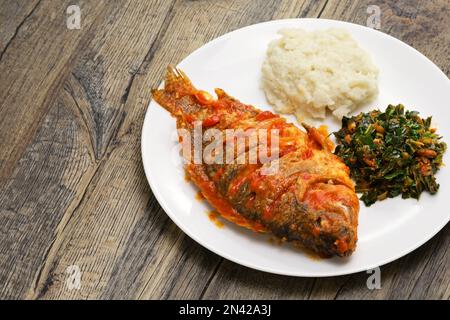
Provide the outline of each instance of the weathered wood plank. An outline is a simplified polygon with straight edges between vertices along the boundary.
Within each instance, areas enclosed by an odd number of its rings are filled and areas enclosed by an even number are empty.
[[[38,0],[33,0],[22,2],[11,0],[4,0],[0,2],[0,47],[0,61],[2,57],[4,52],[8,46],[11,40],[17,35],[19,30],[25,22],[28,17],[33,13],[40,1]]]
[[[21,298],[27,290],[34,285],[35,274],[46,257],[47,251],[54,238],[54,233],[61,218],[61,213],[69,204],[71,198],[79,197],[78,185],[83,179],[83,175],[88,171],[91,164],[83,140],[78,133],[78,127],[71,114],[64,106],[62,101],[58,99],[44,121],[32,144],[26,151],[19,164],[15,173],[1,189],[0,195],[0,297],[5,298]]]
[[[67,65],[82,40],[81,35],[70,35],[65,32],[65,16],[60,17],[61,21],[47,14],[53,10],[64,14],[67,3],[61,2],[42,2],[25,21],[15,37],[11,41],[0,63],[0,133],[2,138],[0,144],[0,218],[1,222],[0,267],[0,297],[15,298],[22,297],[29,288],[33,286],[36,273],[43,262],[48,249],[53,240],[53,234],[61,218],[60,212],[74,198],[79,196],[77,183],[83,180],[83,174],[89,169],[89,158],[85,157],[86,149],[77,129],[77,124],[71,117],[70,112],[62,106],[63,96],[57,98],[53,91],[59,85],[58,81],[62,78]],[[83,7],[91,12],[91,17],[86,17],[84,22],[87,29],[97,14],[100,2],[93,4],[87,4]],[[46,113],[50,102],[54,105],[44,121],[39,121]],[[21,161],[17,163],[18,156],[23,153]],[[33,139],[33,143],[28,146],[28,139]]]
[[[54,46],[65,53],[66,48],[58,48],[67,45],[71,58],[60,68],[55,68],[55,61],[46,72],[49,78],[58,79],[62,83],[54,88],[45,88],[53,98],[34,102],[26,117],[39,123],[39,117],[46,107],[49,111],[38,134],[26,148],[20,162],[2,187],[0,194],[0,206],[4,241],[0,244],[1,262],[0,273],[1,281],[0,296],[5,297],[35,297],[47,283],[41,281],[48,271],[48,262],[61,241],[59,235],[64,234],[65,226],[83,198],[95,172],[101,167],[100,160],[123,120],[122,100],[126,95],[128,84],[133,77],[134,68],[142,61],[147,48],[156,36],[150,31],[162,24],[164,15],[171,8],[167,0],[152,4],[151,11],[142,11],[141,20],[133,21],[134,14],[143,6],[125,6],[130,3],[120,2],[113,6],[93,7],[81,4],[82,10],[86,10],[92,18],[82,20],[82,29],[70,31],[81,34],[85,25],[84,41],[88,46],[77,54],[70,52],[71,45],[64,43],[67,39],[54,38],[54,33],[42,33],[40,44],[58,40]],[[35,12],[36,20],[41,20],[41,15],[51,16],[61,12],[65,27],[65,10],[55,4]],[[10,93],[5,99],[19,103],[26,93],[31,96],[23,98],[31,100],[34,92],[21,92],[10,87]],[[56,143],[64,147],[84,150],[81,158],[65,153],[67,157],[51,155],[62,153],[62,148],[55,147]],[[8,49],[19,63],[20,58],[30,59],[13,50],[23,50],[25,44],[18,43]],[[54,51],[43,48],[39,57],[43,62],[55,60]],[[23,125],[18,114],[14,114],[12,133],[17,135]],[[118,25],[114,23],[129,8],[133,10],[126,21],[129,25]],[[15,70],[8,69],[9,74],[3,74],[2,85],[14,82]],[[71,128],[55,127],[61,114],[67,118],[63,124],[70,122]],[[11,105],[3,99],[2,116],[7,117]],[[33,79],[32,69],[20,71]],[[7,127],[2,127],[2,137],[10,134]],[[95,18],[95,25],[90,29],[88,23]],[[66,140],[53,142],[59,135]],[[50,146],[41,146],[41,140],[48,142]],[[37,69],[36,77],[41,76],[42,69]],[[7,155],[3,148],[1,156]],[[115,36],[108,40],[109,33]],[[136,29],[133,23],[140,24]],[[44,128],[51,125],[50,129]]]
[[[441,280],[449,277],[449,257],[447,248],[449,241],[449,228],[448,226],[431,241],[413,253],[393,263],[381,268],[382,276],[382,290],[371,290],[367,289],[366,282],[369,275],[365,273],[341,277],[318,279],[298,279],[266,274],[243,268],[229,261],[224,261],[205,293],[204,298],[240,299],[246,298],[327,299],[381,299],[385,298],[402,299],[411,297],[420,298],[449,299],[449,282]],[[422,2],[413,4],[409,1],[341,1],[329,0],[320,17],[348,21],[365,25],[368,15],[366,10],[369,5],[379,5],[382,13],[381,30],[390,34],[414,46],[432,59],[448,74],[450,66],[448,46],[442,46],[442,43],[449,43],[449,34],[450,28],[448,12],[450,8],[447,1]]]
[[[162,1],[150,3],[146,1],[122,1],[120,6],[108,6],[103,20],[98,20],[95,35],[85,50],[81,54],[65,84],[81,116],[91,154],[95,164],[83,199],[88,199],[98,183],[105,182],[108,186],[107,191],[97,192],[96,198],[99,202],[99,207],[91,208],[84,212],[82,223],[76,232],[80,235],[91,232],[95,233],[92,245],[85,239],[77,248],[76,256],[86,254],[88,262],[100,259],[95,271],[106,269],[109,257],[114,259],[137,219],[133,214],[128,214],[127,210],[144,213],[148,198],[148,187],[142,183],[139,156],[117,153],[118,158],[111,156],[111,151],[120,145],[116,137],[126,114],[123,107],[127,100],[130,86],[148,51],[157,37],[157,33],[152,31],[164,25],[164,20],[171,11],[172,2]],[[29,293],[29,297],[42,297],[46,294],[51,294],[53,286],[48,277],[56,268],[53,262],[60,247],[66,248],[64,242],[70,234],[69,224],[59,236],[49,252],[47,260],[37,282],[37,287]],[[84,202],[80,201],[72,211],[68,211],[65,215],[74,215],[69,222],[77,221]],[[98,215],[99,221],[107,223],[104,229],[97,229],[90,219]],[[115,167],[101,180],[95,175],[110,167],[105,163],[110,163]],[[126,143],[127,148],[133,148],[134,153],[138,154],[138,138]],[[121,213],[121,217],[115,216],[111,211],[116,210]],[[122,196],[113,196],[122,189]],[[122,200],[123,208],[118,203],[118,197]],[[101,238],[105,243],[96,243]],[[83,277],[88,280],[88,272]],[[82,294],[90,295],[88,291]]]
[[[104,1],[80,1],[80,6],[85,14],[82,21],[82,32],[78,30],[70,30],[66,28],[66,9],[71,1],[56,1],[43,0],[24,22],[10,42],[0,61],[0,131],[1,135],[0,144],[0,183],[4,182],[11,174],[17,161],[35,134],[42,119],[47,112],[50,104],[55,98],[54,94],[62,84],[63,78],[67,73],[67,68],[76,57],[75,54],[91,36],[89,29],[92,23],[101,12]]]

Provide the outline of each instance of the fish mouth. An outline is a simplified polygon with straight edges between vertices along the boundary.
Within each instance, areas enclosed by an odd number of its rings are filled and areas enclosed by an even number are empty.
[[[317,183],[304,193],[303,201],[309,210],[310,223],[312,224],[312,234],[315,236],[313,241],[317,252],[326,256],[338,255],[339,256],[348,256],[356,249],[358,216],[356,214],[359,207],[359,201],[352,188],[338,180],[322,182]]]
[[[342,226],[334,231],[325,231],[321,230],[320,232],[316,233],[313,228],[309,237],[301,237],[301,233],[297,233],[291,234],[290,240],[306,250],[315,254],[322,258],[330,258],[335,256],[344,257],[348,257],[355,251],[357,239],[355,231],[352,227]]]
[[[352,226],[340,219],[340,215],[330,212],[323,212],[316,220],[313,224],[318,225],[318,231],[314,231],[318,234],[317,248],[319,253],[322,253],[326,256],[338,255],[339,256],[348,256],[355,250],[357,238],[356,232],[356,228]]]

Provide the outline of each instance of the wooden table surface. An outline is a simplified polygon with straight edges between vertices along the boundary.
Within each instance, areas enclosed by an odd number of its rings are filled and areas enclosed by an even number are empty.
[[[450,72],[450,4],[448,0],[418,1],[257,0],[175,1],[122,0],[112,1],[0,0],[0,298],[55,299],[98,299],[225,298],[304,299],[395,298],[449,299],[449,229],[448,225],[430,241],[412,253],[381,268],[381,290],[369,290],[366,285],[367,273],[330,278],[297,278],[273,275],[245,268],[213,254],[190,239],[169,219],[153,196],[143,172],[140,151],[141,129],[145,112],[151,97],[149,89],[158,85],[168,64],[176,64],[192,51],[214,38],[232,30],[263,21],[293,17],[330,18],[366,25],[368,5],[377,5],[381,10],[381,30],[413,46],[437,64],[448,76]],[[82,11],[80,29],[67,29],[67,6],[77,4]],[[74,267],[81,271],[81,287],[76,287],[76,282]]]

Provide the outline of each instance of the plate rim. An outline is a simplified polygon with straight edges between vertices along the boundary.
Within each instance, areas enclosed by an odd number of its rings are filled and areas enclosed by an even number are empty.
[[[141,157],[145,175],[154,196],[164,211],[179,229],[200,245],[205,248],[221,257],[240,265],[256,270],[279,275],[310,278],[323,278],[347,275],[353,274],[383,266],[401,258],[421,247],[440,232],[447,225],[450,220],[450,215],[430,233],[422,239],[414,244],[394,255],[392,255],[376,265],[361,267],[348,270],[347,269],[341,270],[337,269],[333,272],[326,274],[314,274],[306,272],[300,273],[282,271],[268,267],[262,267],[258,265],[239,260],[231,255],[216,248],[203,240],[183,225],[172,211],[157,187],[155,186],[151,177],[154,173],[147,165],[147,156],[145,151],[146,137],[144,133],[149,125],[149,111],[152,103],[157,101],[152,98],[148,104],[141,130]],[[289,18],[287,19],[278,19],[257,23],[242,27],[226,33],[215,38],[202,45],[183,58],[177,65],[177,66],[187,59],[196,54],[201,50],[211,46],[216,42],[220,41],[229,37],[236,33],[262,25],[276,24],[280,22],[317,21],[326,21],[360,28],[370,32],[378,33],[380,36],[392,39],[402,45],[412,50],[431,65],[443,76],[444,80],[450,81],[443,71],[430,59],[415,48],[400,40],[384,32],[362,25],[350,22],[332,19],[310,18]],[[158,86],[161,87],[164,81]]]

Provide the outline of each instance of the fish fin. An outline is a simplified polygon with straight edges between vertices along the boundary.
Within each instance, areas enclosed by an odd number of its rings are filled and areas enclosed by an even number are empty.
[[[250,220],[246,218],[231,206],[231,204],[223,197],[222,197],[212,181],[207,176],[202,165],[191,164],[186,167],[187,172],[190,178],[200,189],[203,195],[222,217],[235,224],[260,233],[268,232],[265,226],[258,222]]]
[[[334,149],[334,145],[332,141],[330,140],[328,136],[324,136],[319,130],[314,127],[302,122],[302,126],[305,128],[310,139],[317,143],[321,148],[327,151],[332,152]]]

